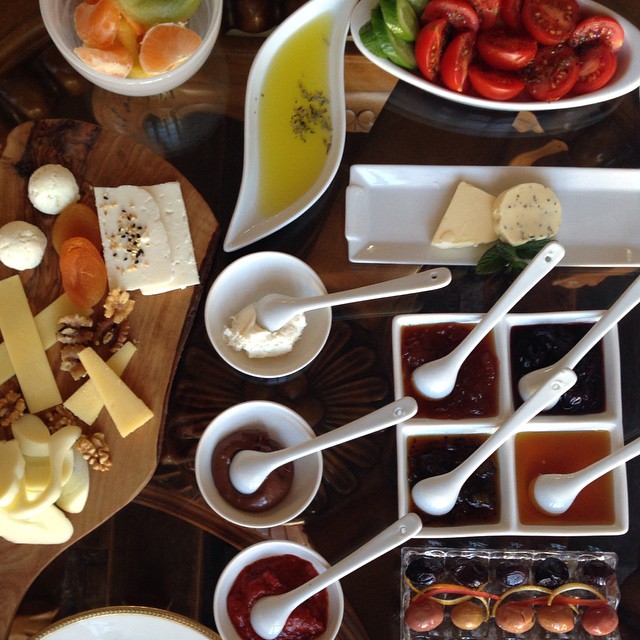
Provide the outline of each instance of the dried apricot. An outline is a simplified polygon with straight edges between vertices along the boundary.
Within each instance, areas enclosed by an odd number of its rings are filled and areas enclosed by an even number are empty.
[[[107,288],[107,275],[106,266],[101,254],[88,238],[78,237],[70,237],[62,243],[59,256],[59,267],[64,290],[73,303],[81,307],[92,307],[100,301],[106,292]]]
[[[63,242],[69,238],[74,237],[84,237],[91,241],[98,251],[102,252],[102,244],[98,218],[95,212],[87,205],[80,203],[74,203],[64,208],[56,218],[52,230],[51,240],[55,251],[59,254]]]
[[[150,28],[145,34],[140,44],[139,59],[141,68],[151,76],[169,71],[177,67],[194,53],[201,43],[201,38],[196,32],[181,24],[171,23],[161,23]]]

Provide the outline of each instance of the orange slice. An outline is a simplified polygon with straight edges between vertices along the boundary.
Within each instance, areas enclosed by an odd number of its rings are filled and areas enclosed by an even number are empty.
[[[76,7],[74,15],[75,25],[77,35],[82,40],[84,45],[90,47],[103,48],[113,44],[116,38],[120,16],[120,7],[114,0],[98,0],[95,4],[85,0]]]
[[[92,68],[107,75],[120,78],[125,78],[129,75],[134,63],[133,55],[119,41],[103,49],[94,48],[85,46],[74,49],[74,51],[82,61]]]
[[[177,23],[161,23],[150,28],[145,34],[140,45],[139,60],[141,68],[149,75],[157,75],[174,69],[192,55],[201,43],[201,38],[197,33],[181,24]]]

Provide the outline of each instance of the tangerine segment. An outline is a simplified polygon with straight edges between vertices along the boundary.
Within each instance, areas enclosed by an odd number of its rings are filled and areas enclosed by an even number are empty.
[[[80,307],[92,307],[100,301],[106,292],[107,288],[107,275],[106,266],[101,254],[88,239],[81,237],[71,237],[63,242],[60,251],[59,267],[64,290],[73,303]]]
[[[85,0],[76,7],[74,15],[76,33],[86,47],[104,48],[114,43],[117,35],[117,30],[121,12],[118,4],[113,0],[98,0],[95,4]]]
[[[162,23],[152,27],[145,33],[140,46],[139,59],[140,65],[144,71],[150,75],[155,75],[169,71],[177,67],[194,53],[201,43],[201,38],[197,33],[181,24],[171,23]]]
[[[95,70],[114,77],[122,78],[126,78],[129,74],[134,64],[134,60],[131,52],[118,41],[103,49],[82,46],[75,48],[74,51],[83,62]]]
[[[58,254],[64,241],[72,237],[83,237],[89,239],[100,253],[102,250],[102,244],[98,218],[95,212],[87,205],[78,202],[67,206],[57,215],[53,225],[51,238],[53,247]]]

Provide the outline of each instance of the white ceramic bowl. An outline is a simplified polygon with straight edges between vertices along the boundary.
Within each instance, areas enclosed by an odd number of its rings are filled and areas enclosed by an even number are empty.
[[[313,361],[325,344],[331,327],[332,312],[329,307],[305,313],[307,324],[299,340],[295,343],[291,352],[277,357],[251,358],[243,351],[236,351],[227,344],[223,336],[224,328],[229,325],[232,317],[248,305],[257,301],[266,294],[277,293],[297,297],[313,296],[326,294],[326,288],[316,273],[301,260],[288,254],[276,252],[257,252],[237,259],[222,271],[214,282],[208,294],[205,306],[205,325],[211,343],[221,357],[230,365],[239,371],[248,375],[263,378],[279,378],[295,373]]]
[[[251,401],[235,405],[219,414],[208,426],[200,438],[195,457],[195,473],[198,486],[205,500],[214,511],[229,521],[242,526],[253,528],[274,527],[294,519],[310,504],[318,489],[322,478],[323,462],[321,451],[294,461],[294,476],[291,490],[282,502],[267,510],[260,512],[247,512],[232,506],[220,493],[213,480],[212,461],[214,451],[219,442],[230,434],[245,429],[259,428],[268,433],[270,437],[281,444],[283,448],[304,442],[315,435],[306,421],[291,409],[277,403],[266,401]]]
[[[138,79],[116,78],[96,71],[80,60],[73,50],[81,44],[75,32],[74,25],[74,10],[80,0],[40,0],[40,9],[45,26],[52,40],[63,56],[75,70],[92,83],[110,92],[130,96],[146,96],[155,95],[174,89],[189,80],[200,68],[209,56],[219,33],[222,18],[223,0],[203,0],[199,8],[189,21],[189,26],[202,37],[202,42],[197,50],[184,62],[178,67],[168,72],[151,77]]]
[[[325,571],[329,565],[318,553],[309,548],[290,541],[270,540],[255,544],[246,548],[233,558],[223,571],[218,580],[214,594],[213,604],[214,616],[218,632],[223,640],[241,640],[228,616],[226,603],[228,594],[241,570],[254,562],[263,558],[287,554],[293,554],[312,563],[319,573]],[[329,599],[329,610],[327,630],[315,640],[332,640],[336,637],[342,622],[344,607],[344,598],[341,584],[337,582],[327,588]]]
[[[550,449],[560,452],[572,451],[565,456],[578,461],[596,453],[597,447],[610,448],[603,456],[623,446],[623,433],[619,347],[617,328],[613,328],[601,341],[604,388],[604,405],[601,411],[581,414],[539,414],[500,447],[494,455],[497,467],[498,512],[494,521],[455,524],[444,519],[427,522],[418,537],[436,537],[447,538],[495,535],[565,536],[596,535],[615,535],[625,533],[629,527],[628,492],[624,465],[609,473],[610,488],[599,493],[582,493],[566,514],[557,516],[539,514],[528,499],[528,473],[535,473],[536,464],[527,459],[527,447],[537,446],[541,449],[540,459],[548,459],[547,472],[565,472],[549,467],[558,463]],[[513,385],[511,338],[513,329],[543,325],[590,325],[600,317],[600,311],[578,311],[522,314],[508,314],[492,331],[498,366],[498,408],[495,414],[480,418],[471,416],[455,419],[428,416],[420,404],[420,397],[405,387],[402,371],[403,332],[406,327],[418,327],[444,323],[472,325],[482,317],[478,314],[413,314],[397,316],[393,321],[392,340],[395,396],[414,395],[419,405],[417,416],[396,427],[399,517],[413,509],[408,479],[410,451],[422,437],[489,436],[511,416],[520,402]],[[590,451],[579,455],[569,443],[575,437],[575,433]],[[606,440],[606,446],[592,442],[588,438],[597,437]]]

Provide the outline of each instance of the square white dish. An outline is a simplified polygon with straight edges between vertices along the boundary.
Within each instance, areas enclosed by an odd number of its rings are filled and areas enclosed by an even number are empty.
[[[495,514],[487,520],[464,518],[458,522],[452,515],[433,517],[422,514],[425,524],[418,538],[445,538],[506,535],[551,536],[610,535],[626,533],[628,526],[628,497],[625,466],[618,467],[602,480],[599,488],[608,498],[602,502],[613,506],[585,511],[585,502],[593,497],[585,493],[581,494],[566,514],[559,516],[542,515],[527,502],[529,477],[525,474],[535,467],[516,466],[516,459],[528,445],[524,438],[546,449],[550,433],[555,435],[552,449],[561,451],[563,446],[570,448],[574,439],[597,439],[600,454],[585,454],[601,457],[622,446],[624,442],[622,415],[618,334],[614,328],[601,342],[601,367],[605,391],[604,407],[592,413],[552,415],[548,413],[535,417],[495,453],[493,458],[497,471],[495,483],[497,494]],[[392,332],[392,346],[395,396],[413,395],[418,400],[419,410],[415,417],[396,427],[398,482],[398,511],[400,516],[416,509],[411,499],[409,450],[413,447],[431,446],[421,442],[421,438],[488,437],[513,413],[515,402],[511,379],[510,338],[512,328],[543,325],[589,325],[600,317],[601,312],[594,311],[527,314],[510,314],[492,331],[493,345],[498,362],[498,398],[496,410],[480,417],[470,415],[455,419],[426,414],[416,390],[405,386],[406,371],[403,375],[402,336],[404,328],[448,324],[466,324],[471,328],[482,316],[467,314],[411,314],[394,317]],[[584,466],[596,460],[588,459]],[[554,472],[568,472],[565,468]]]
[[[559,198],[563,212],[562,224],[556,238],[567,250],[560,266],[640,266],[640,236],[636,235],[637,212],[640,207],[640,170],[554,167],[510,167],[401,165],[352,165],[350,172],[350,182],[346,192],[346,210],[345,233],[348,243],[350,261],[356,263],[425,264],[434,265],[474,265],[490,245],[457,249],[439,249],[431,246],[431,240],[459,182],[465,181],[494,195],[514,185],[525,182],[539,182],[552,188]]]

